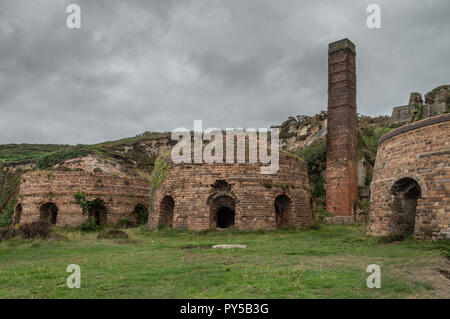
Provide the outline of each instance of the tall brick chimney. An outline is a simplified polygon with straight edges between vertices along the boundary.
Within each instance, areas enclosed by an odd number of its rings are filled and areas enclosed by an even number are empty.
[[[327,142],[326,196],[326,205],[327,211],[341,217],[337,218],[336,222],[348,223],[353,221],[353,206],[358,197],[357,163],[358,159],[357,146],[357,122],[356,99],[356,84],[355,45],[348,39],[343,39],[329,44],[328,99]]]

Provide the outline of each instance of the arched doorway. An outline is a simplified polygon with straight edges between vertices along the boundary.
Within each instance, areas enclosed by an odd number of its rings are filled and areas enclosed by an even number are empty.
[[[22,211],[22,205],[19,203],[15,208],[14,212],[13,221],[13,225],[20,224],[20,222]]]
[[[137,204],[133,212],[133,216],[134,216],[136,221],[136,225],[142,225],[147,224],[148,220],[149,214],[148,210],[146,206],[142,204]]]
[[[162,199],[160,205],[160,209],[158,225],[161,226],[165,226],[172,227],[173,215],[175,203],[173,198],[172,197],[167,195]]]
[[[289,213],[291,206],[291,201],[289,197],[285,195],[281,195],[277,196],[274,202],[275,213],[276,217],[276,223],[277,227],[282,228],[289,226],[288,225],[289,217]]]
[[[94,218],[97,226],[102,226],[106,224],[107,220],[107,211],[105,202],[101,199],[97,198],[89,203],[88,217],[90,218]]]
[[[226,195],[221,196],[217,197],[211,201],[211,206],[212,224],[216,227],[222,229],[229,228],[235,224],[235,202],[233,198]]]
[[[415,220],[417,208],[417,199],[421,197],[421,189],[418,183],[414,179],[407,177],[409,178],[403,178],[394,183],[390,191],[391,197],[391,208],[392,212],[391,225],[392,232],[399,233],[405,236],[405,237],[413,234],[415,225]]]
[[[40,206],[40,220],[50,222],[50,223],[55,225],[57,221],[58,207],[52,202],[48,202]]]

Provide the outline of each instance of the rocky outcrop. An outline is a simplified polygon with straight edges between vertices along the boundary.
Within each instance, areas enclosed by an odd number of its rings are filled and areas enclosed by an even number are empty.
[[[327,119],[327,113],[324,111],[312,117],[304,115],[302,115],[295,117],[289,117],[289,119],[281,124],[280,129],[280,144],[282,149],[291,152],[295,152],[308,146],[321,139],[324,139],[326,135]]]

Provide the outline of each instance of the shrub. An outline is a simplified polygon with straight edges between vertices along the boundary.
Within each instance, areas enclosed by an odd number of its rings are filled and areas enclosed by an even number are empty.
[[[142,225],[147,224],[149,215],[149,213],[147,209],[144,205],[140,204],[138,204],[138,206],[137,204],[133,213],[135,217],[137,226],[138,225]]]
[[[11,226],[6,226],[8,227],[4,227],[0,228],[0,242],[10,239],[19,235],[19,233],[17,229]]]
[[[321,226],[318,222],[314,222],[316,223],[313,223],[303,228],[305,230],[320,230]]]
[[[118,223],[119,225],[119,227],[130,228],[135,226],[135,222],[131,220],[128,218],[124,218],[120,219]]]
[[[20,225],[19,230],[21,237],[25,239],[37,238],[46,239],[48,238],[51,232],[52,226],[49,222],[43,221],[38,221],[34,222],[27,223]]]
[[[392,233],[385,236],[382,236],[377,238],[377,242],[380,244],[391,243],[398,241],[402,241],[405,240],[405,236],[403,234],[399,233]]]
[[[96,221],[94,217],[89,217],[86,221],[81,224],[77,226],[77,229],[87,232],[92,231],[96,231],[100,228],[99,227],[96,223]]]
[[[332,217],[333,215],[329,213],[326,209],[322,207],[319,207],[315,209],[314,213],[316,220],[318,223],[322,223],[324,222],[326,217]]]
[[[129,238],[127,234],[123,231],[117,229],[111,228],[109,229],[105,229],[101,231],[97,237],[97,239],[125,239]]]

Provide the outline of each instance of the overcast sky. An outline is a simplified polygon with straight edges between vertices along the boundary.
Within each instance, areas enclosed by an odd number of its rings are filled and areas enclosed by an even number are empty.
[[[268,127],[300,114],[313,115],[327,108],[327,55],[328,43],[347,37],[355,43],[357,54],[357,100],[359,113],[370,115],[389,115],[393,106],[407,104],[410,91],[417,91],[424,94],[436,86],[450,83],[450,0],[321,1],[267,0],[128,0],[72,0],[0,0],[0,143],[92,143],[135,135],[145,131],[169,131],[178,127],[193,128],[193,119],[202,119],[204,127]],[[366,25],[366,6],[375,2],[381,6],[382,29],[369,29]],[[81,5],[82,29],[68,29],[66,8],[71,2]]]

